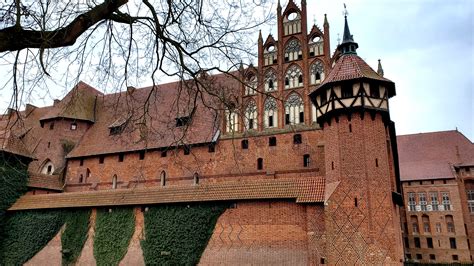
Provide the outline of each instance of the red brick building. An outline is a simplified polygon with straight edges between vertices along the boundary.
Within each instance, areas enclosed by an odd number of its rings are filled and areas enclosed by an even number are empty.
[[[284,10],[279,4],[277,10],[278,36],[258,37],[258,66],[242,67],[231,74],[202,75],[198,82],[182,81],[138,89],[130,87],[124,92],[106,95],[81,82],[64,98],[50,107],[38,108],[28,105],[27,110],[1,118],[19,121],[11,130],[37,159],[28,166],[31,176],[29,193],[18,200],[11,210],[75,207],[95,207],[125,205],[141,207],[153,204],[205,201],[228,201],[232,206],[219,218],[213,235],[201,259],[201,264],[289,264],[294,265],[339,264],[397,264],[403,261],[403,253],[399,209],[401,199],[394,125],[390,119],[388,100],[395,95],[395,84],[384,77],[380,64],[377,73],[355,53],[358,46],[351,35],[346,17],[343,40],[331,56],[329,26],[326,16],[322,29],[315,25],[308,30],[306,0],[299,6],[291,0]],[[49,249],[32,260],[41,261],[41,256],[51,259],[57,256],[53,242]],[[141,264],[138,250],[128,263]],[[143,219],[137,218],[137,230],[143,229]],[[83,262],[92,259],[84,254]]]
[[[403,226],[405,257],[409,260],[423,262],[473,262],[474,249],[470,246],[474,239],[474,185],[473,181],[474,163],[474,144],[458,131],[446,131],[397,136],[400,161],[401,179],[406,207],[403,211],[404,226]]]

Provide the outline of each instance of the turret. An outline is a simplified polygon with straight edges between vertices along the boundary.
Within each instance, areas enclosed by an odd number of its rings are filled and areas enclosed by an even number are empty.
[[[342,53],[326,78],[317,89],[310,94],[311,99],[315,105],[317,121],[323,129],[326,178],[325,218],[327,263],[331,265],[372,265],[395,264],[403,261],[403,249],[401,239],[399,209],[392,199],[397,192],[396,180],[393,159],[394,136],[390,134],[393,124],[390,120],[388,99],[395,95],[395,86],[393,82],[379,75],[362,59],[356,53],[358,46],[350,32],[346,14],[343,40],[337,49]]]

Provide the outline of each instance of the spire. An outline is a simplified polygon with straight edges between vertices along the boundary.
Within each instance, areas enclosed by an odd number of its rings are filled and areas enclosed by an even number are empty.
[[[280,0],[278,0],[277,7],[278,10],[281,10],[282,6],[281,8]]]
[[[260,29],[259,31],[259,35],[258,40],[259,43],[263,43],[262,33]]]
[[[382,77],[384,76],[384,72],[381,64],[381,60],[379,58],[378,60],[378,65],[377,74],[381,76]]]
[[[324,24],[323,25],[325,26],[329,24],[327,18],[327,14],[324,14]]]
[[[353,36],[350,32],[347,19],[348,12],[347,12],[345,4],[344,5],[344,9],[345,7],[344,13],[345,23],[342,43],[339,45],[338,50],[339,50],[344,54],[356,54],[356,49],[358,48],[358,44],[354,41]]]

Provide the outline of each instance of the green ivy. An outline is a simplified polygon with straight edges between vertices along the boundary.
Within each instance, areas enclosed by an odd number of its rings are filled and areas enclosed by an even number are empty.
[[[89,221],[91,210],[89,209],[79,209],[67,211],[65,220],[66,224],[65,230],[62,232],[61,239],[62,248],[63,252],[62,257],[62,265],[74,265],[74,264],[79,256],[87,239],[89,227]]]
[[[64,213],[60,210],[40,210],[36,211],[29,211],[9,212],[6,216],[4,227],[4,234],[0,244],[0,265],[20,265],[24,263],[34,256],[38,252],[57,234],[64,223]]]
[[[94,255],[97,265],[118,265],[125,255],[127,251],[130,241],[135,229],[135,219],[133,211],[133,208],[114,208],[110,213],[108,209],[98,209],[97,213],[96,222],[94,242]]]
[[[144,215],[145,221],[145,239],[141,241],[141,245],[143,252],[146,265],[197,265],[204,250],[212,234],[218,218],[225,211],[227,204],[218,203],[200,203],[202,204],[184,205],[167,205],[151,207]]]

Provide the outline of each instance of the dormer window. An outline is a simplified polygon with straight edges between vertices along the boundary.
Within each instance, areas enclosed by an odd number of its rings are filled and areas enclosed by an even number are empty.
[[[192,119],[188,116],[182,116],[184,117],[180,117],[176,118],[176,127],[180,127],[189,125],[191,120]]]

